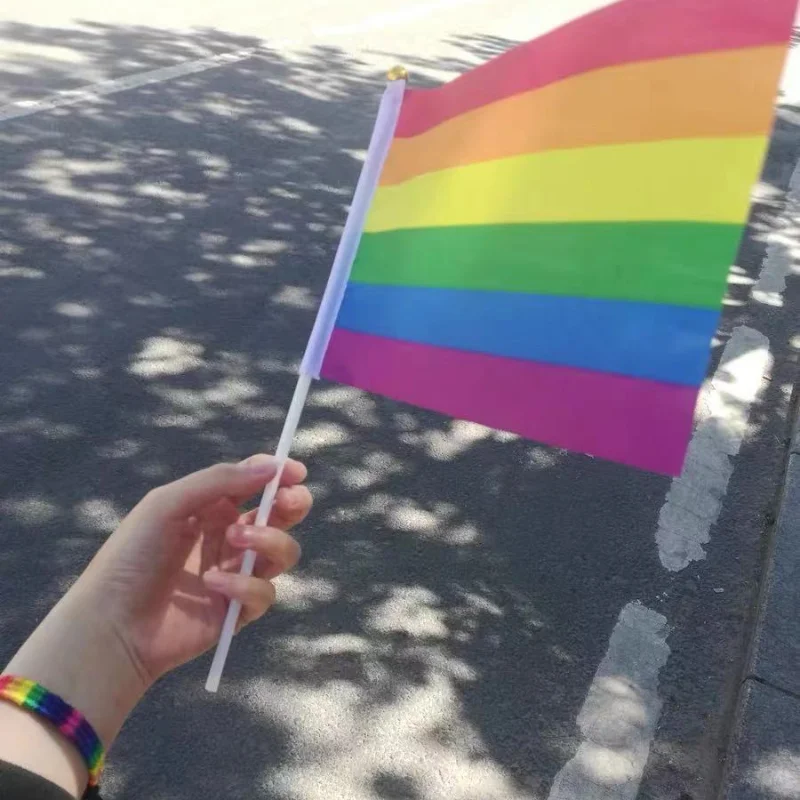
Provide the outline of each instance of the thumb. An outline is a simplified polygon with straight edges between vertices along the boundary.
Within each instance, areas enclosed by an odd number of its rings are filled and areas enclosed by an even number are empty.
[[[249,497],[264,487],[277,474],[278,466],[274,456],[259,453],[237,464],[221,463],[191,474],[156,489],[149,493],[145,501],[149,507],[149,511],[164,521],[185,517],[225,497]]]

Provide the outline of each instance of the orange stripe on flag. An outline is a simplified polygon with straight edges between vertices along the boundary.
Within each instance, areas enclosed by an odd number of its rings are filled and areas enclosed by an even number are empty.
[[[393,185],[418,175],[453,167],[547,150],[683,138],[742,136],[767,133],[772,121],[775,82],[785,57],[785,47],[770,46],[647,61],[593,71],[487,105],[449,120],[415,137],[394,139],[380,181],[381,185]]]

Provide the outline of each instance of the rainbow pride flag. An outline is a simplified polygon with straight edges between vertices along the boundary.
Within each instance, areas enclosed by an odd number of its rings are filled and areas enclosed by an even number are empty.
[[[794,15],[796,0],[621,0],[510,51],[437,89],[407,89],[333,330],[314,368],[323,377],[553,445],[662,473],[679,474],[688,444],[698,391],[705,374],[727,276],[748,215],[750,187],[758,177],[772,123],[773,103]]]

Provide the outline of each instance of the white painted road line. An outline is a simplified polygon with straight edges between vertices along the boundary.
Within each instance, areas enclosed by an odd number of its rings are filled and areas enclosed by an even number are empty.
[[[577,721],[583,738],[574,757],[558,772],[547,800],[635,800],[663,703],[658,694],[658,677],[671,652],[666,642],[667,622],[664,616],[638,603],[629,603],[622,610],[611,636],[607,652],[596,673]]]
[[[750,328],[741,326],[735,328],[724,350],[720,364],[713,377],[701,392],[698,410],[699,421],[691,440],[682,474],[674,479],[660,513],[656,537],[661,563],[668,571],[679,571],[692,562],[706,557],[703,545],[709,541],[711,527],[717,520],[733,469],[731,458],[738,453],[747,428],[750,408],[764,382],[771,364],[768,337]]]
[[[247,59],[259,52],[259,48],[250,48],[221,54],[206,58],[130,75],[117,79],[102,82],[74,90],[64,91],[39,100],[19,101],[0,107],[0,122],[7,121],[58,108],[96,100],[104,96],[201,72]]]
[[[0,123],[63,107],[94,101],[101,97],[151,84],[159,83],[241,61],[259,54],[301,45],[303,41],[294,38],[266,41],[260,46],[220,54],[197,60],[134,74],[54,94],[38,100],[21,100],[0,107]],[[309,44],[339,36],[351,36],[417,21],[440,11],[484,2],[488,0],[436,0],[366,17],[356,22],[330,26],[319,26],[312,29]]]

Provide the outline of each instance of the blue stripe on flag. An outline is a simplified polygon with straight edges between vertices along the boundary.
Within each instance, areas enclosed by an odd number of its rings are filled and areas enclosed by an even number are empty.
[[[389,286],[349,283],[336,324],[341,329],[424,344],[582,368],[687,385],[699,385],[705,376],[711,341],[719,316],[717,311],[679,306],[532,294]]]

